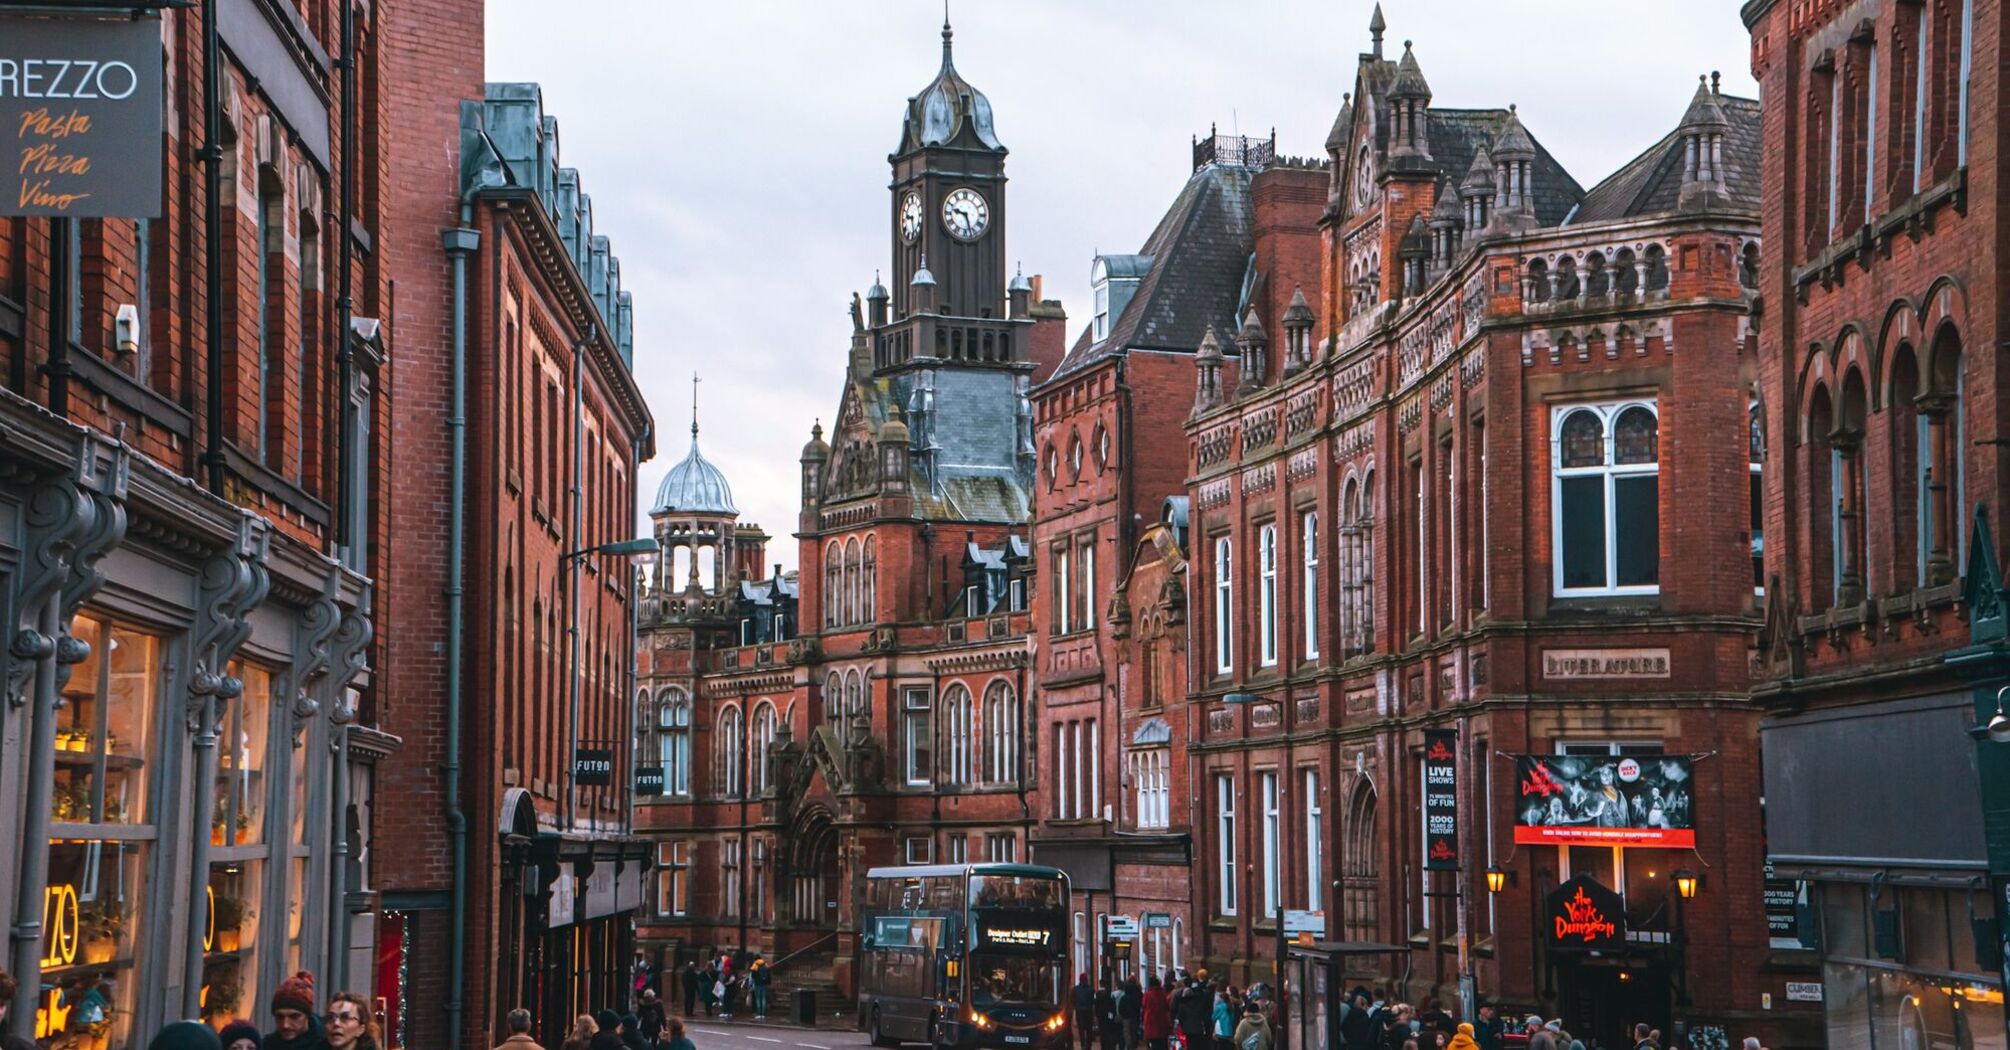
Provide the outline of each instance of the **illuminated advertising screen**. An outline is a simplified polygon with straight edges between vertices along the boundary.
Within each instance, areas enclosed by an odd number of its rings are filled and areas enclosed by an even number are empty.
[[[1514,837],[1516,844],[1629,846],[1688,849],[1694,847],[1692,758],[1680,755],[1590,756],[1518,755]]]

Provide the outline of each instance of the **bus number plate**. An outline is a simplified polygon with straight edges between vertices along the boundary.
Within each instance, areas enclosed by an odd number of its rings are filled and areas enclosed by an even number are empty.
[[[1025,1035],[1006,1035],[1004,1041],[1009,1044],[1029,1044],[1032,1037]]]

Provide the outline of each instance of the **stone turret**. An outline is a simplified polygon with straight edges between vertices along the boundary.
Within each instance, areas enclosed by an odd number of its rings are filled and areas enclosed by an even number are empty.
[[[1207,328],[1195,355],[1196,371],[1196,394],[1192,415],[1199,415],[1212,410],[1222,404],[1221,374],[1223,356],[1214,327],[1210,324]]]

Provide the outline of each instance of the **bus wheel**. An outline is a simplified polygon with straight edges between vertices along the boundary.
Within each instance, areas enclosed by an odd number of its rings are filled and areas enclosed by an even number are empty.
[[[871,1015],[869,1033],[870,1044],[876,1047],[896,1047],[899,1041],[886,1038],[882,1032],[880,1010],[875,1006]]]

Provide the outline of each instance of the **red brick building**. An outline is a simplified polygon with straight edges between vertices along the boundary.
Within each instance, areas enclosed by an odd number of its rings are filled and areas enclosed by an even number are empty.
[[[159,131],[107,144],[72,120],[65,143],[106,173],[162,188],[136,219],[83,197],[77,214],[0,219],[0,557],[11,644],[0,657],[11,701],[0,707],[0,836],[15,846],[0,856],[0,920],[14,933],[4,965],[21,983],[7,1025],[39,1046],[137,1047],[173,1018],[259,1016],[283,976],[311,968],[326,988],[367,987],[373,953],[377,766],[399,743],[384,733],[382,578],[387,558],[388,273],[373,247],[385,231],[378,12],[306,0],[235,5],[216,14],[221,50],[213,112],[205,103],[205,54],[198,10],[0,13],[8,66],[37,57],[15,49],[57,26],[121,58]],[[10,126],[29,91],[18,88],[6,99]],[[2,211],[18,217],[23,200],[10,192]],[[138,82],[160,75],[157,100]],[[356,74],[345,94],[342,58]]]
[[[1819,946],[1821,991],[1829,1045],[1900,1046],[1917,1030],[1949,1045],[1979,1045],[2004,1038],[2000,936],[2007,859],[2001,803],[2010,770],[2001,743],[1969,740],[1970,729],[1991,723],[2006,677],[2002,591],[2004,457],[2001,133],[2004,10],[1989,0],[1783,4],[1757,0],[1743,7],[1764,102],[1765,169],[1758,362],[1767,432],[1765,523],[1768,603],[1755,696],[1764,709],[1767,845],[1775,871],[1803,902],[1808,943]],[[1838,747],[1860,749],[1864,762],[1837,761]]]
[[[653,455],[653,424],[630,370],[632,305],[579,174],[561,164],[557,118],[545,112],[536,84],[483,83],[480,4],[427,4],[384,13],[408,46],[385,73],[401,118],[389,135],[399,174],[384,202],[389,224],[381,249],[400,277],[392,337],[400,352],[391,483],[397,492],[388,571],[401,600],[384,612],[388,642],[385,717],[411,744],[387,783],[401,805],[381,815],[385,905],[377,986],[395,1045],[498,1043],[507,1010],[524,1005],[538,1018],[538,1038],[553,1043],[575,1015],[625,1000],[633,956],[631,914],[641,901],[647,845],[629,833],[632,567],[594,549],[631,536],[637,464]]]
[[[863,302],[855,297],[847,372],[828,441],[820,424],[803,452],[798,578],[763,571],[765,533],[738,520],[727,483],[696,448],[665,477],[652,514],[665,559],[643,602],[639,659],[648,751],[660,757],[666,794],[639,807],[638,826],[657,840],[656,886],[638,935],[666,966],[724,951],[761,952],[780,962],[777,985],[818,984],[851,995],[863,873],[874,865],[1022,858],[1037,814],[1035,748],[1026,653],[1034,563],[1027,542],[1035,465],[1029,383],[1060,359],[1063,318],[1056,303],[1035,303],[1034,283],[1005,269],[1006,151],[993,130],[990,103],[954,69],[945,25],[941,71],[907,106],[892,169],[890,291],[876,281]]]
[[[1752,514],[1759,436],[1750,312],[1758,262],[1759,107],[1701,83],[1689,97],[1670,84],[1668,134],[1588,191],[1543,150],[1514,110],[1436,109],[1417,57],[1385,58],[1379,11],[1352,92],[1327,141],[1331,177],[1311,261],[1292,223],[1257,228],[1252,292],[1200,342],[1190,437],[1188,549],[1196,919],[1185,959],[1238,980],[1268,979],[1282,918],[1313,941],[1387,945],[1373,956],[1299,948],[1289,978],[1305,995],[1294,1026],[1336,1016],[1332,994],[1359,981],[1411,1002],[1457,1002],[1465,973],[1480,997],[1555,1018],[1581,1038],[1616,1044],[1635,1020],[1678,1034],[1708,1027],[1795,1043],[1783,982],[1813,973],[1807,952],[1776,950],[1763,925],[1757,718],[1745,695],[1761,605]],[[1563,938],[1549,916],[1581,888],[1603,943]],[[1672,886],[1680,869],[1707,872],[1691,901]],[[1491,895],[1479,874],[1492,865],[1513,882]]]
[[[1195,172],[1137,254],[1100,256],[1092,263],[1093,316],[1053,376],[1034,391],[1035,436],[1042,466],[1036,486],[1033,548],[1046,583],[1034,602],[1034,667],[1047,760],[1042,766],[1042,826],[1033,858],[1069,870],[1075,895],[1076,970],[1120,977],[1181,965],[1198,929],[1190,904],[1193,820],[1187,746],[1184,512],[1188,466],[1181,424],[1191,405],[1192,356],[1210,325],[1230,326],[1251,296],[1289,295],[1299,281],[1317,287],[1319,217],[1327,179],[1322,165],[1276,159],[1273,142],[1214,136],[1195,146]]]

